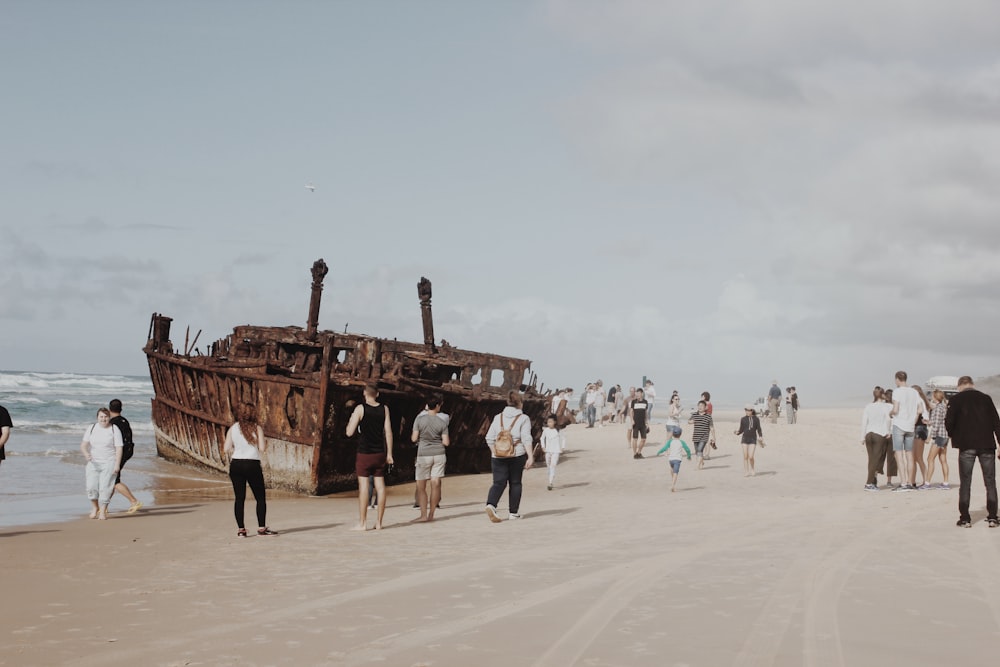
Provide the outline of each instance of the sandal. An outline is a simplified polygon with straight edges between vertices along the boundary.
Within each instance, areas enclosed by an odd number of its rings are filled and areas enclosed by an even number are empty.
[[[269,536],[278,535],[278,533],[271,530],[267,527],[259,528],[257,532],[258,536]]]
[[[247,530],[244,528],[238,530],[237,536],[240,538],[246,538],[247,536]]]

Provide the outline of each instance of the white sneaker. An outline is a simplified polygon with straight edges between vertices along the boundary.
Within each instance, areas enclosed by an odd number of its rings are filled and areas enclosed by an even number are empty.
[[[496,514],[496,508],[491,505],[486,505],[486,512],[491,522],[495,523],[499,523],[501,521],[500,517]]]
[[[511,513],[509,516],[508,520],[514,520],[521,519],[521,515],[519,514]]]

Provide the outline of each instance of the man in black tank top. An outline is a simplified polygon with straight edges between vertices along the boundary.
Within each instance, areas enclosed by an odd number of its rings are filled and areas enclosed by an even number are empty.
[[[127,419],[121,414],[123,405],[119,399],[114,399],[109,402],[109,410],[111,414],[111,424],[117,426],[122,435],[123,443],[123,449],[120,467],[112,492],[118,491],[129,500],[130,506],[126,513],[133,514],[142,508],[143,504],[134,496],[129,488],[121,479],[121,469],[134,454],[134,446],[131,427]]]
[[[393,438],[389,412],[386,406],[378,402],[378,390],[374,385],[367,385],[364,390],[364,402],[355,407],[348,424],[346,433],[349,438],[359,433],[358,450],[356,457],[356,472],[359,489],[359,524],[353,529],[363,531],[367,530],[367,515],[369,491],[369,476],[374,476],[377,501],[377,515],[375,530],[381,529],[385,508],[386,499],[384,478],[386,466],[393,464]]]

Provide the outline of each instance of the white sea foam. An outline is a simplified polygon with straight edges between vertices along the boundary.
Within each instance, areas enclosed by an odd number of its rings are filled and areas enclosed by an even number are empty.
[[[49,421],[32,421],[26,420],[14,419],[14,431],[22,431],[36,433],[54,434],[75,433],[82,433],[94,423],[93,421],[83,422],[64,422],[56,423]]]
[[[18,372],[0,371],[0,389],[22,389],[29,388],[39,390],[53,389],[78,391],[99,390],[111,390],[135,393],[152,393],[152,383],[148,378],[137,376],[105,375],[92,375],[61,373]]]
[[[94,421],[78,422],[62,422],[56,423],[49,421],[37,421],[14,419],[14,430],[33,433],[51,434],[82,433],[94,423]],[[153,432],[152,422],[146,421],[129,422],[134,434],[149,434]]]

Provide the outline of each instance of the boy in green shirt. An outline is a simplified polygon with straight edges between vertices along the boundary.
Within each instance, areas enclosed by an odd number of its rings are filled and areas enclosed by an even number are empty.
[[[664,446],[657,452],[656,457],[668,452],[668,460],[670,464],[672,473],[672,483],[671,492],[675,492],[676,483],[679,473],[682,457],[686,454],[688,460],[691,461],[691,451],[687,443],[679,439],[682,432],[681,427],[668,425],[668,439]]]

